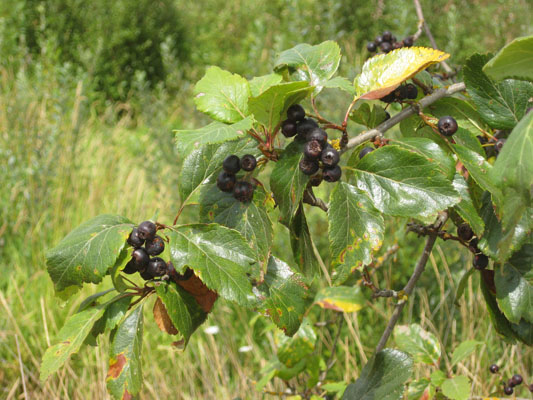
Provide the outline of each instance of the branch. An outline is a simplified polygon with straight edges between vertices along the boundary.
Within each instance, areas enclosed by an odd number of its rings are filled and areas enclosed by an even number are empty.
[[[422,109],[432,104],[440,99],[465,90],[465,84],[462,82],[451,85],[447,88],[442,88],[423,98],[416,104],[404,109],[384,122],[374,129],[364,132],[357,136],[349,140],[347,146],[341,151],[344,152],[355,147],[362,143],[377,137],[383,136],[384,133],[403,120],[418,113]]]
[[[410,296],[413,291],[415,286],[424,270],[438,235],[435,233],[429,236],[423,251],[407,284],[403,290],[406,296]],[[393,330],[397,322],[406,303],[406,301],[402,301],[397,304],[385,330],[375,350],[375,354],[383,349]],[[434,224],[435,229],[437,230],[444,225],[449,215],[444,211],[437,219]]]
[[[303,198],[303,202],[312,206],[318,207],[319,208],[326,212],[328,212],[328,207],[324,202],[322,199],[316,197],[313,192],[312,188],[308,187],[304,192]]]

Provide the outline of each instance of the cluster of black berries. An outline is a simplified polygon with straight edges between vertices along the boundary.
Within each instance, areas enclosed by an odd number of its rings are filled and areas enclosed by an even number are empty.
[[[474,258],[473,265],[475,269],[481,270],[485,269],[488,265],[489,261],[488,257],[481,252],[478,247],[478,238],[474,237],[474,233],[471,228],[467,223],[463,223],[457,227],[457,234],[459,238],[465,242],[468,242],[469,249],[474,253]]]
[[[477,136],[478,139],[485,151],[486,156],[490,158],[491,157],[497,157],[501,151],[507,139],[501,136],[507,136],[511,132],[500,130],[496,130],[493,136],[489,139],[481,135]]]
[[[449,116],[444,116],[439,119],[437,126],[438,129],[441,134],[447,137],[451,137],[452,136],[456,133],[458,129],[458,125],[456,120],[453,117]]]
[[[255,187],[252,183],[244,180],[237,180],[236,174],[242,169],[247,172],[251,172],[256,168],[257,162],[256,158],[252,155],[248,154],[240,158],[235,155],[231,155],[225,158],[222,165],[223,169],[218,176],[217,181],[217,187],[224,192],[232,192],[234,197],[241,202],[249,202],[253,199],[253,195]]]
[[[387,53],[393,50],[398,49],[404,47],[410,47],[414,45],[414,36],[409,36],[402,40],[398,42],[395,36],[389,31],[385,31],[382,35],[376,37],[375,41],[367,43],[367,50],[372,53],[380,50],[384,53]]]
[[[128,274],[139,272],[143,279],[148,280],[170,274],[170,270],[173,269],[171,263],[166,263],[161,257],[155,257],[162,253],[165,247],[163,239],[156,234],[157,229],[155,224],[150,221],[144,221],[137,227],[133,229],[129,236],[127,241],[134,249],[131,260],[128,262],[123,271]]]
[[[380,100],[386,103],[400,102],[408,99],[412,100],[416,99],[418,95],[418,89],[414,84],[410,83],[409,84],[403,85],[398,86],[395,90],[380,99]]]
[[[507,382],[503,381],[504,389],[504,393],[507,395],[512,395],[514,391],[514,387],[521,385],[523,382],[523,377],[519,374],[514,374]],[[499,371],[499,366],[495,364],[492,364],[489,368],[490,372],[494,374],[498,373]],[[533,393],[533,383],[528,386],[529,391]]]

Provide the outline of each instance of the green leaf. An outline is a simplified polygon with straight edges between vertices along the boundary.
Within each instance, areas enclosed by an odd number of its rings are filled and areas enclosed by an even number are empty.
[[[441,355],[441,347],[437,338],[432,333],[425,331],[419,324],[411,324],[409,325],[398,325],[394,330],[394,338],[396,343],[400,350],[410,354],[415,362],[422,362],[428,364],[437,366]]]
[[[516,38],[502,49],[483,67],[483,71],[491,78],[497,81],[507,78],[512,78],[533,81],[533,70],[531,67],[533,63],[533,35],[528,37]]]
[[[454,141],[458,144],[463,146],[475,152],[484,157],[486,155],[485,151],[476,135],[472,131],[459,127],[457,131],[454,135]]]
[[[290,233],[290,241],[293,254],[295,260],[299,266],[299,270],[303,273],[305,277],[314,277],[320,275],[320,266],[315,253],[313,241],[309,229],[305,215],[303,205],[301,203],[289,227]]]
[[[256,97],[271,87],[281,82],[283,78],[280,74],[272,73],[273,74],[264,75],[259,77],[255,77],[249,81],[251,96]]]
[[[124,297],[120,298],[120,296],[115,300],[110,302],[107,306],[102,319],[105,324],[104,330],[109,331],[113,330],[118,324],[126,314],[132,299],[132,296]]]
[[[470,196],[468,184],[460,174],[456,173],[454,177],[453,184],[454,189],[458,192],[461,198],[460,202],[453,207],[461,217],[467,222],[478,237],[481,236],[484,230],[484,223],[473,203],[471,196]]]
[[[306,98],[313,89],[307,82],[291,82],[278,84],[269,88],[258,96],[249,98],[249,109],[257,121],[266,127],[270,133],[274,128],[285,116],[287,110],[292,104],[297,103]]]
[[[255,297],[252,292],[252,287],[247,275],[253,272],[257,262],[254,251],[248,245],[240,233],[234,230],[215,224],[193,224],[174,227],[172,231],[166,234],[170,240],[171,260],[178,272],[186,266],[191,267],[207,287],[217,292],[221,297],[245,306],[252,306],[255,302]]]
[[[331,265],[335,270],[334,280],[338,283],[342,283],[357,269],[372,262],[372,253],[380,249],[383,241],[384,223],[382,215],[376,210],[367,196],[352,185],[340,181],[335,187],[331,194],[328,212]]]
[[[386,214],[397,216],[419,218],[425,221],[432,220],[439,211],[455,204],[459,201],[459,197],[449,181],[442,175],[437,166],[418,154],[395,146],[385,146],[370,153],[356,163],[353,169],[357,187],[368,194],[377,209]]]
[[[221,143],[241,138],[245,138],[247,135],[247,131],[251,129],[253,124],[252,118],[248,117],[230,125],[219,122],[214,122],[208,125],[198,129],[188,130],[175,130],[177,147],[180,154],[187,155],[192,151],[201,147],[207,144]]]
[[[354,88],[351,82],[346,78],[339,76],[337,76],[323,83],[323,87],[326,88],[335,88],[340,89],[352,95],[354,97],[356,93]]]
[[[355,382],[349,385],[343,395],[343,400],[400,400],[403,395],[405,383],[410,377],[412,373],[413,362],[409,356],[401,351],[390,349],[384,349],[373,356],[364,367],[359,378]]]
[[[190,337],[194,332],[207,318],[207,313],[202,309],[193,296],[186,291],[174,282],[160,284],[155,287],[157,294],[163,303],[167,311],[169,317],[173,324],[185,340],[185,346],[188,342]]]
[[[470,387],[470,383],[467,377],[463,376],[456,376],[450,379],[446,379],[441,386],[442,391],[444,395],[450,399],[455,400],[466,400],[469,398],[471,389]]]
[[[111,288],[104,291],[99,292],[92,295],[83,300],[76,312],[77,313],[81,312],[89,307],[93,307],[99,304],[97,300],[111,292],[115,291],[115,288]]]
[[[112,342],[110,351],[109,368],[106,381],[108,390],[115,399],[129,399],[138,394],[142,386],[141,354],[142,350],[143,322],[143,305],[142,302],[139,306],[132,310],[118,326]]]
[[[77,286],[81,287],[83,282],[94,283],[99,283],[115,263],[125,244],[133,225],[127,218],[113,215],[100,215],[82,224],[70,233],[53,249],[47,253],[47,265],[49,274],[54,282],[56,291],[62,291],[70,286]]]
[[[419,400],[424,399],[423,395],[431,390],[430,382],[427,378],[422,378],[415,381],[409,383],[407,398],[407,400]]]
[[[468,341],[461,342],[454,350],[452,355],[451,366],[453,366],[462,361],[472,354],[476,349],[479,346],[483,345],[484,343],[479,341],[473,340],[466,340]]]
[[[263,299],[260,307],[261,311],[267,313],[272,320],[286,335],[291,336],[295,334],[299,328],[308,305],[308,289],[302,276],[292,270],[288,264],[272,256],[269,260],[267,271],[264,282],[258,288]]]
[[[459,301],[462,296],[463,296],[466,286],[471,275],[474,273],[475,269],[471,267],[463,274],[459,282],[454,299],[454,304],[459,307],[460,306]]]
[[[457,156],[469,173],[479,186],[493,194],[497,197],[501,196],[500,191],[493,180],[489,176],[492,166],[487,162],[483,156],[459,144],[454,144],[452,147]]]
[[[431,379],[431,383],[435,386],[440,387],[446,379],[446,375],[443,371],[439,370],[436,370],[432,372],[430,377]]]
[[[519,251],[514,253],[513,257],[502,267],[495,270],[495,282],[498,305],[500,309],[510,322],[518,324],[522,318],[533,324],[533,244],[526,243]]]
[[[368,102],[358,102],[358,106],[354,108],[350,115],[350,119],[357,123],[365,126],[371,129],[376,127],[387,119],[387,115],[385,109],[379,105],[376,104],[372,105],[372,109]]]
[[[209,223],[214,222],[240,232],[256,252],[256,257],[262,265],[266,265],[269,257],[272,245],[273,235],[272,223],[267,213],[267,204],[270,200],[263,189],[259,187],[255,189],[253,201],[247,203],[239,202],[234,198],[232,193],[221,192],[215,184],[207,186],[202,193],[200,203],[200,214],[201,222]],[[259,276],[254,275],[255,278],[259,280]]]
[[[298,331],[291,337],[284,335],[278,335],[276,336],[278,343],[278,349],[277,354],[280,362],[281,362],[286,366],[290,368],[295,366],[303,359],[314,352],[317,336],[310,322],[306,319],[304,319]]]
[[[276,202],[279,207],[280,211],[281,222],[288,226],[292,219],[298,208],[308,181],[309,177],[301,172],[299,168],[299,163],[303,156],[303,144],[292,141],[285,149],[276,163],[270,178],[270,186]]]
[[[434,49],[419,47],[397,49],[387,54],[378,55],[369,59],[364,63],[361,73],[355,78],[354,83],[357,95],[360,99],[379,99],[391,92],[404,81],[411,78],[424,69],[435,63],[443,61],[449,57],[449,54]]]
[[[320,290],[315,297],[314,303],[325,309],[330,309],[341,312],[357,312],[364,307],[366,300],[359,286],[352,287],[344,286],[337,286],[333,287],[326,287]]]
[[[529,100],[533,95],[533,84],[528,82],[509,79],[498,83],[491,81],[482,70],[483,66],[488,60],[490,56],[475,54],[468,59],[463,70],[466,87],[482,118],[494,129],[512,129],[525,114]]]
[[[292,48],[281,53],[275,63],[274,70],[279,73],[287,72],[293,72],[293,80],[308,81],[311,86],[315,86],[319,92],[325,82],[329,80],[335,73],[339,65],[341,56],[338,44],[332,41],[326,41],[318,45],[312,46],[308,44],[300,44]]]
[[[203,78],[195,85],[194,92],[195,98],[194,100],[198,110],[205,113],[215,120],[226,123],[234,123],[243,119],[249,114],[248,109],[248,99],[250,95],[250,89],[248,81],[244,78],[240,76],[221,69],[215,66],[208,68]]]
[[[40,379],[42,383],[52,374],[56,372],[67,360],[72,354],[77,353],[79,349],[91,331],[95,323],[103,314],[105,310],[104,306],[99,305],[87,308],[71,316],[65,323],[59,332],[57,339],[58,343],[48,348],[44,354],[40,370]]]

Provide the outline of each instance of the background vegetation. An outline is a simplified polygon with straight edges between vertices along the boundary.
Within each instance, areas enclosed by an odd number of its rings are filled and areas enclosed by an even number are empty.
[[[37,379],[40,359],[64,321],[79,305],[75,300],[63,304],[55,295],[44,265],[44,252],[85,219],[103,213],[117,213],[139,222],[159,210],[160,221],[172,221],[178,205],[177,175],[180,167],[179,151],[174,147],[172,129],[201,126],[203,119],[192,107],[191,88],[210,64],[250,77],[269,72],[276,53],[301,42],[315,44],[330,38],[339,42],[345,56],[341,68],[346,75],[354,76],[368,55],[364,47],[367,41],[388,28],[400,38],[416,30],[417,19],[411,2],[396,0],[351,1],[347,0],[273,0],[268,2],[243,0],[153,1],[14,0],[0,3],[0,274],[0,398],[22,398],[25,390],[29,398],[105,399],[106,339],[100,338],[102,346],[81,350],[58,375],[42,386]],[[260,370],[275,352],[277,333],[267,320],[223,302],[218,302],[208,324],[220,327],[217,334],[199,332],[184,353],[173,349],[170,339],[147,320],[145,340],[145,387],[142,398],[270,398],[267,394],[254,391],[254,382],[261,378]],[[488,394],[498,385],[497,378],[488,374],[489,363],[500,362],[506,375],[515,371],[531,378],[533,352],[522,345],[506,345],[492,330],[478,287],[476,274],[470,278],[459,308],[452,303],[459,279],[471,262],[468,253],[440,241],[423,280],[403,317],[436,334],[449,352],[463,339],[483,340],[486,345],[459,368],[474,381],[474,394]],[[439,47],[453,55],[449,63],[459,66],[471,52],[494,52],[513,38],[533,33],[533,3],[529,0],[423,0],[422,5]],[[376,343],[394,303],[379,299],[357,314],[347,315],[346,339],[338,345],[339,358],[329,375],[348,380],[356,377]],[[382,287],[401,288],[422,245],[414,235],[405,236],[405,221],[399,221],[383,249],[398,243],[400,250],[385,261],[377,273]],[[320,108],[334,119],[344,98],[324,97]],[[310,209],[310,228],[316,233],[325,231],[325,220]],[[331,326],[321,329],[321,346],[332,347]],[[283,248],[288,242],[286,232],[278,228],[276,246]],[[313,321],[329,321],[333,314],[316,309]],[[315,243],[327,254],[327,238],[323,236]],[[273,392],[285,387],[276,381],[265,389]],[[83,289],[88,295],[98,290],[89,286]],[[423,35],[419,45],[429,44]]]

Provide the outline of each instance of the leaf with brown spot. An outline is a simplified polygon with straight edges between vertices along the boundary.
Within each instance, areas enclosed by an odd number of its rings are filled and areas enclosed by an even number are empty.
[[[203,283],[201,279],[194,274],[192,274],[190,278],[186,280],[182,280],[176,281],[180,286],[193,296],[196,301],[200,306],[204,312],[209,313],[218,297],[218,295],[215,291],[211,290]]]
[[[154,304],[153,313],[156,323],[160,329],[162,331],[169,334],[174,335],[178,333],[178,331],[172,323],[170,319],[167,311],[165,307],[160,298],[158,298]]]
[[[121,373],[126,363],[126,359],[124,355],[122,354],[118,354],[118,356],[114,359],[110,359],[109,367],[107,375],[107,378],[111,378],[116,379]]]

